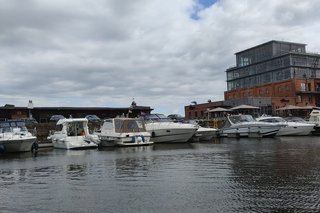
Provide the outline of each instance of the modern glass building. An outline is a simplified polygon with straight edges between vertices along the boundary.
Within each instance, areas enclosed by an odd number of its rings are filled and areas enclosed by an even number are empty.
[[[225,93],[225,101],[227,105],[240,104],[249,104],[244,102],[250,97],[260,98],[267,97],[271,97],[269,105],[274,110],[288,104],[303,106],[307,105],[320,106],[320,69],[319,65],[320,55],[315,53],[306,53],[306,44],[272,40],[254,47],[236,53],[236,66],[226,70],[227,80],[227,90]]]

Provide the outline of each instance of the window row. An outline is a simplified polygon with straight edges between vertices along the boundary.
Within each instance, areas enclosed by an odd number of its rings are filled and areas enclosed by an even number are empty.
[[[292,74],[290,68],[286,68],[286,69],[279,70],[277,71],[260,74],[261,75],[250,76],[243,78],[231,81],[227,83],[228,91],[235,89],[245,88],[252,87],[258,85],[275,82],[278,81],[286,80],[292,78]]]

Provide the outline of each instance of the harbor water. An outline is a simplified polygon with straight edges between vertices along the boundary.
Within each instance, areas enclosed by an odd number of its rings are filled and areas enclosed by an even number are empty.
[[[111,148],[67,151],[48,148],[39,150],[36,155],[29,153],[0,155],[0,213],[41,212],[77,213],[94,212],[193,212],[320,212],[320,137],[283,137],[266,139],[242,138],[224,138],[216,139],[210,142],[171,144],[155,144],[150,146]]]

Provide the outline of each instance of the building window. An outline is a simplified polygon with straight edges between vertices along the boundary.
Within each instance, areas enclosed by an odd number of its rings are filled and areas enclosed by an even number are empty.
[[[197,110],[195,113],[195,118],[199,117],[198,116]]]
[[[300,86],[300,91],[306,91],[306,84],[305,83],[301,83]]]
[[[241,57],[240,60],[240,66],[245,66],[251,64],[251,58],[243,57]]]

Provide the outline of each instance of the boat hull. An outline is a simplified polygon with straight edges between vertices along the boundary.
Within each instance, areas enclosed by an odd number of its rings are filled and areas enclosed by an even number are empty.
[[[36,137],[28,137],[30,138],[12,139],[8,140],[4,140],[0,141],[0,145],[4,152],[25,152],[32,151],[32,147],[33,145],[36,141]]]
[[[189,140],[193,142],[208,141],[213,140],[211,139],[218,136],[218,129],[211,128],[199,127],[199,128],[196,132],[192,137],[192,138]]]
[[[196,130],[197,129],[193,129],[187,128],[185,129],[154,129],[149,131],[151,134],[151,140],[155,143],[168,143],[175,142],[173,143],[182,142],[186,142],[195,134]]]
[[[314,129],[314,125],[295,125],[289,125],[285,127],[282,127],[277,134],[277,136],[303,136],[310,135],[311,133]]]
[[[258,126],[260,125],[254,126],[247,126],[243,125],[245,126],[236,126],[223,129],[220,130],[220,136],[229,137],[274,137],[279,131],[280,127],[278,126]]]
[[[101,147],[120,146],[140,146],[153,144],[153,141],[150,141],[150,135],[149,133],[147,134],[134,134],[116,135],[113,136],[111,135],[106,136],[102,135],[99,136],[100,142],[99,146]]]
[[[61,149],[84,149],[97,148],[97,144],[96,144],[92,142],[87,142],[83,136],[73,136],[69,137],[66,137],[58,139],[52,139],[52,144],[54,148]]]

